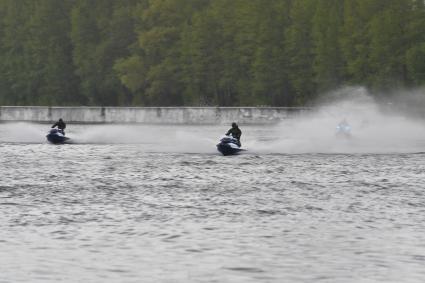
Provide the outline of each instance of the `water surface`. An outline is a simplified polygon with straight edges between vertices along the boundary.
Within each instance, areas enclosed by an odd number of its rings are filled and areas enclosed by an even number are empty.
[[[414,147],[405,146],[402,151],[393,150],[401,147],[387,147],[387,152],[363,152],[364,146],[354,152],[346,151],[352,141],[337,141],[331,145],[329,151],[296,153],[281,151],[292,142],[276,134],[279,130],[261,126],[244,127],[243,143],[249,151],[241,156],[224,157],[215,152],[215,144],[224,127],[207,127],[206,136],[199,127],[144,127],[132,128],[117,126],[71,126],[67,135],[82,143],[57,146],[44,142],[45,125],[22,125],[14,136],[16,125],[0,125],[0,282],[423,282],[425,275],[425,165],[420,139],[411,143]],[[118,133],[130,132],[133,143],[121,143]],[[272,146],[281,143],[280,151]],[[106,136],[102,143],[95,141]]]

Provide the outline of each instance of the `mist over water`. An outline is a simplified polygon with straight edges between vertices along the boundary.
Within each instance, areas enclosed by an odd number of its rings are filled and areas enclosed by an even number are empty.
[[[383,105],[375,101],[364,88],[350,88],[336,94],[340,96],[331,95],[333,102],[325,101],[307,115],[284,121],[275,128],[276,136],[275,141],[258,145],[262,151],[272,153],[398,153],[421,152],[425,151],[425,132],[424,121],[418,118],[413,118],[406,113],[398,112],[396,105],[391,104]],[[337,137],[336,132],[337,125],[345,119],[351,127],[351,138]]]
[[[276,125],[240,125],[243,132],[242,139],[243,147],[249,150],[246,154],[289,154],[312,153],[408,153],[425,152],[425,124],[423,120],[398,111],[397,105],[377,103],[363,87],[342,89],[331,94],[310,111],[301,116],[295,116]],[[202,153],[215,153],[215,145],[230,126],[226,125],[217,126],[205,125],[192,126],[188,125],[176,126],[164,125],[76,125],[68,124],[67,135],[76,144],[140,144],[140,149],[149,152]],[[45,135],[51,126],[46,124],[14,123],[0,124],[0,142],[21,143],[46,143]],[[336,127],[342,120],[346,120],[351,127],[351,138],[337,137],[336,132]]]
[[[211,145],[215,145],[218,139],[227,129],[222,127],[182,126],[156,125],[100,125],[90,124],[84,125],[68,124],[65,130],[67,136],[71,138],[71,143],[83,145],[86,144],[133,144],[140,145],[140,150],[148,152],[173,152],[204,153],[211,152]],[[51,126],[47,124],[23,123],[5,123],[0,125],[0,143],[47,143],[46,136]],[[215,135],[211,134],[214,131]]]

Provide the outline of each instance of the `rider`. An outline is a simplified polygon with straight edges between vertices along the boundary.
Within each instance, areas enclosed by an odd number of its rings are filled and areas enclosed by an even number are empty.
[[[338,124],[337,129],[337,134],[341,134],[350,135],[351,128],[349,124],[346,119],[344,119]]]
[[[343,130],[350,128],[350,127],[346,119],[345,118],[338,124],[338,128],[342,129]]]
[[[66,128],[66,124],[65,123],[62,119],[61,117],[51,128],[59,127],[58,128],[61,133],[62,132],[63,135],[65,135],[64,129]]]
[[[240,146],[241,146],[240,138],[242,134],[242,133],[238,126],[234,121],[232,124],[232,128],[227,131],[226,136],[232,135],[231,136],[236,139],[237,139],[239,147]]]

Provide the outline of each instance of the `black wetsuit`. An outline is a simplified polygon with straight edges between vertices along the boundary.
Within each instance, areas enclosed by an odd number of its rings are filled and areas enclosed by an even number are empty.
[[[65,136],[64,128],[65,130],[66,126],[65,122],[61,121],[59,121],[55,123],[51,128],[59,127],[58,128]]]
[[[231,130],[230,128],[226,134],[227,135],[233,135],[231,136],[238,140],[239,144],[240,147],[241,145],[240,139],[242,134],[241,130],[237,127],[232,127]]]

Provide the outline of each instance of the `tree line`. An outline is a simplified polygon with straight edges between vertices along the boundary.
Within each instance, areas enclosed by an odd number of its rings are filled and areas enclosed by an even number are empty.
[[[0,105],[85,105],[156,106],[225,106],[244,105],[299,106],[308,105],[319,94],[344,85],[362,85],[379,90],[425,85],[425,1],[421,0],[120,0],[0,0]]]

